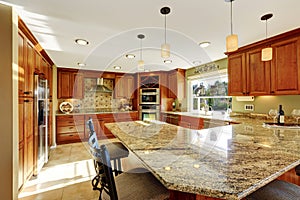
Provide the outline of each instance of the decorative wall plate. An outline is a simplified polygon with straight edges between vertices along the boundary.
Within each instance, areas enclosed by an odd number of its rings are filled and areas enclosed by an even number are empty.
[[[68,114],[73,111],[73,105],[69,102],[62,102],[59,107],[61,112],[62,112],[66,114]]]

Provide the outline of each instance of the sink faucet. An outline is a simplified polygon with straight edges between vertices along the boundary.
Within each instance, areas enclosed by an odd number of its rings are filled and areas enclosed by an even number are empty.
[[[205,104],[203,108],[204,108],[205,114],[206,116],[208,113],[208,111],[213,111],[213,110],[212,106],[210,106],[207,104]]]

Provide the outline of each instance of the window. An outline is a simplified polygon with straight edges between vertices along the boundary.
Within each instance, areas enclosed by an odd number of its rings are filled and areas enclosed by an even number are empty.
[[[215,73],[213,74],[209,74],[205,76],[201,75],[190,80],[189,88],[190,92],[189,98],[190,106],[191,111],[198,111],[203,110],[203,108],[206,104],[209,105],[211,110],[218,111],[226,111],[231,108],[232,97],[227,96],[228,92],[228,77],[227,73],[223,73],[219,74]]]

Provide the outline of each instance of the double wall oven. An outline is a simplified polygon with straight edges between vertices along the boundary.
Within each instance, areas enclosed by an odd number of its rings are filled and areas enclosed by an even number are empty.
[[[140,90],[139,108],[140,114],[140,120],[159,120],[160,104],[160,93],[158,88],[143,88],[141,89]]]

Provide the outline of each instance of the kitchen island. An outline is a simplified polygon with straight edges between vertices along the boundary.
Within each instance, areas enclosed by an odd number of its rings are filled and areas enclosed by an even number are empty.
[[[184,194],[189,195],[189,199],[199,199],[207,197],[218,199],[241,199],[277,178],[300,164],[300,134],[297,129],[275,129],[263,127],[262,124],[251,124],[247,126],[243,124],[230,125],[200,130],[194,130],[160,122],[149,122],[135,121],[133,122],[124,122],[108,123],[104,125],[131,150],[147,167],[162,184],[171,191],[170,199],[178,199],[177,195]]]

